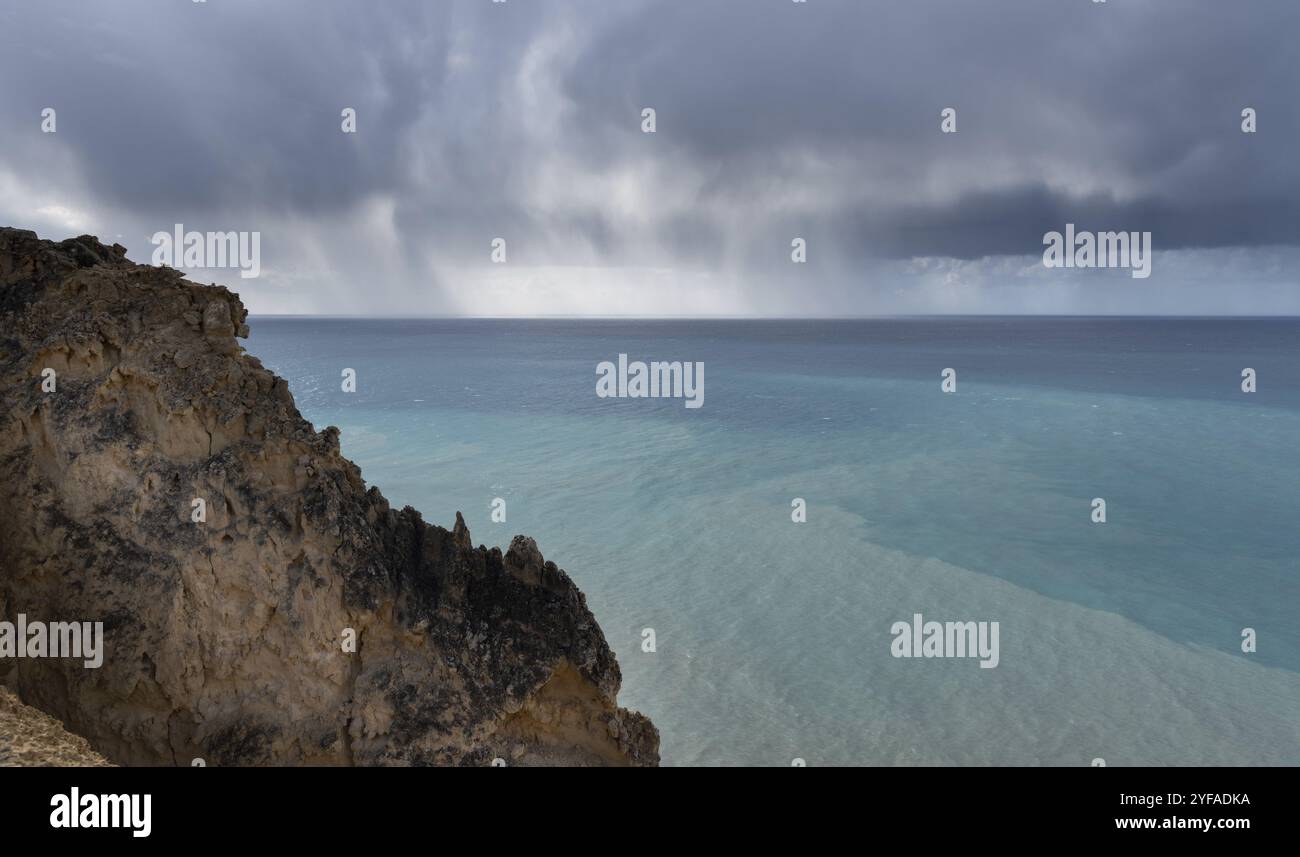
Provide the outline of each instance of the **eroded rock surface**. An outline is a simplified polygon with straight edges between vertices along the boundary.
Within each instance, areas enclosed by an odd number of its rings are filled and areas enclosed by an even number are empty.
[[[86,670],[77,659],[0,660],[23,701],[57,717],[109,759],[120,764],[189,765],[196,756],[213,765],[307,764],[488,765],[498,756],[511,764],[658,764],[658,733],[646,717],[616,706],[620,669],[582,595],[564,571],[543,559],[533,540],[517,536],[507,553],[474,545],[460,515],[452,531],[425,523],[414,508],[393,509],[340,452],[337,428],[316,432],[297,410],[286,384],[240,348],[247,313],[237,296],[223,287],[193,284],[171,269],[136,265],[89,235],[55,244],[22,230],[0,231],[0,618],[105,622],[104,666]],[[357,632],[358,652],[343,652],[344,628]],[[195,498],[205,501],[206,522],[191,522]],[[55,370],[55,392],[41,389],[45,369]]]
[[[22,703],[11,691],[0,684],[0,766],[29,767],[102,767],[110,764],[101,756],[93,751],[84,738],[68,733],[58,721],[46,714]]]

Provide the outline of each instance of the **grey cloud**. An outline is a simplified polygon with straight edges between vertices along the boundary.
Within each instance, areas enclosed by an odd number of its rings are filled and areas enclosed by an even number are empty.
[[[658,106],[662,129],[687,156],[707,165],[714,193],[744,192],[783,170],[783,151],[811,151],[850,162],[842,181],[871,189],[884,176],[906,176],[918,184],[939,167],[958,167],[949,200],[924,206],[885,187],[875,200],[832,214],[860,223],[858,248],[885,255],[950,255],[962,258],[1026,251],[1026,240],[1071,218],[1159,230],[1163,248],[1300,242],[1293,200],[1300,181],[1294,147],[1300,127],[1292,96],[1300,87],[1300,68],[1288,60],[1294,33],[1300,30],[1300,7],[1293,3],[1152,2],[1138,5],[1024,2],[860,4],[827,2],[760,13],[729,3],[653,4],[612,30],[574,67],[568,83],[585,125],[618,123],[640,103]],[[1073,193],[1064,188],[1060,165],[1093,175],[1102,188]],[[939,110],[951,106],[958,110],[959,132],[953,138],[937,133]],[[1255,107],[1265,132],[1250,137],[1240,132],[1240,110]],[[989,188],[986,167],[1009,158],[1020,168]]]
[[[173,221],[264,229],[269,266],[289,279],[309,272],[324,306],[293,285],[273,305],[309,311],[387,309],[498,311],[444,273],[485,267],[490,238],[508,237],[514,265],[673,269],[715,275],[738,285],[735,312],[938,310],[929,276],[963,281],[962,311],[1040,306],[997,262],[914,269],[899,263],[915,257],[971,261],[1040,254],[1042,233],[1074,221],[1080,228],[1152,230],[1158,250],[1223,252],[1203,262],[1229,271],[1254,266],[1273,308],[1292,306],[1277,290],[1295,280],[1271,250],[1244,259],[1230,249],[1300,245],[1300,169],[1292,153],[1300,131],[1300,68],[1291,60],[1300,6],[1287,0],[1074,3],[815,0],[811,3],[538,1],[534,2],[295,2],[128,0],[107,5],[48,0],[0,9],[0,171],[45,188],[68,208],[91,211],[134,235]],[[810,240],[809,265],[792,274],[787,255],[794,234]],[[59,109],[58,140],[43,139],[36,119],[45,105]],[[338,133],[343,106],[357,108],[361,134]],[[958,109],[958,134],[939,134],[939,109]],[[1239,132],[1243,106],[1259,110],[1259,134]],[[658,110],[658,134],[640,134],[640,109]],[[23,199],[0,199],[0,215],[27,212]],[[1133,312],[1161,307],[1152,297],[1134,295]],[[378,268],[384,279],[358,287],[355,280]],[[572,293],[565,307],[584,308],[584,295]],[[803,298],[789,299],[793,277]]]

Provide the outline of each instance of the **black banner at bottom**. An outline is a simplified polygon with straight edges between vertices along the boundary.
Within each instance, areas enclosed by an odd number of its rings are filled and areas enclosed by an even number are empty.
[[[853,831],[919,831],[936,838],[995,834],[1002,839],[1040,841],[1044,834],[1065,838],[1173,835],[1180,843],[1195,834],[1221,845],[1257,831],[1277,835],[1288,829],[1294,798],[1291,769],[959,768],[778,770],[737,774],[731,770],[623,772],[436,769],[0,768],[0,836],[7,845],[26,840],[131,848],[183,844],[221,847],[283,842],[332,848],[382,845],[386,837],[440,838],[460,832],[493,840],[552,839],[566,826],[570,833],[629,835],[640,845],[648,835],[736,836],[747,823],[759,835],[773,825],[814,835]],[[430,841],[434,849],[451,843]]]

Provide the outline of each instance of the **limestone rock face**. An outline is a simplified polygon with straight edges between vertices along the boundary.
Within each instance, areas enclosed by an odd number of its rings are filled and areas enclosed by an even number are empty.
[[[40,711],[22,704],[12,692],[0,685],[0,766],[43,767],[101,767],[111,765],[103,757],[93,751],[84,738],[68,733],[58,721]]]
[[[0,675],[28,704],[54,715],[116,764],[190,765],[196,757],[211,765],[445,765],[658,764],[658,732],[645,717],[616,706],[620,669],[581,593],[564,571],[543,559],[533,540],[517,536],[507,553],[474,546],[459,514],[452,531],[425,523],[414,508],[393,509],[340,452],[337,428],[317,432],[299,413],[286,385],[239,346],[247,313],[237,296],[223,287],[192,284],[174,270],[132,264],[120,246],[106,247],[89,235],[55,244],[23,230],[0,229],[0,619],[104,622],[104,665],[90,670],[75,658],[0,659]],[[355,633],[356,652],[344,651],[349,629]]]

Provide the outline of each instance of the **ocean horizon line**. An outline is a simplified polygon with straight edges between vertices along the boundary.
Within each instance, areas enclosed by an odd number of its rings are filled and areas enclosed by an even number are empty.
[[[801,321],[844,322],[894,320],[965,319],[1026,319],[1201,320],[1230,320],[1249,321],[1300,320],[1300,315],[1194,314],[1094,314],[982,313],[885,314],[850,316],[756,316],[706,315],[678,316],[607,315],[406,315],[370,314],[250,313],[248,319],[354,320],[395,321],[430,320],[447,321],[650,321],[676,322],[709,321],[799,322]]]

